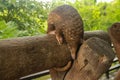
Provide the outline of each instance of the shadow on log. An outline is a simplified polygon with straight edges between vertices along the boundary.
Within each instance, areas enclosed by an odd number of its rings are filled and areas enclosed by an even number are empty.
[[[26,37],[19,38],[13,39],[0,40],[0,74],[0,80],[19,80],[19,78],[27,75],[42,71],[48,69],[50,69],[54,67],[64,67],[71,59],[70,51],[69,50],[66,45],[59,45],[54,35],[45,35],[41,37],[40,36]],[[98,34],[101,36],[103,36],[104,32],[103,33],[102,35]],[[108,40],[105,40],[108,42],[109,38]],[[92,38],[94,36],[93,34]],[[88,33],[87,35],[89,35]],[[90,35],[92,35],[91,33]],[[86,33],[85,34],[86,36]],[[103,38],[104,40],[104,37]]]

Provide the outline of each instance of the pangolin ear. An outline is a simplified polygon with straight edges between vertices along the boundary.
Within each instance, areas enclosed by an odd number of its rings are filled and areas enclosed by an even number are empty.
[[[51,31],[55,31],[55,27],[54,24],[48,23],[47,33],[48,35]]]

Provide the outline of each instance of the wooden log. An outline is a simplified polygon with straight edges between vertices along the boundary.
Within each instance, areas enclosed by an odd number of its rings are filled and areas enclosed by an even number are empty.
[[[71,59],[70,52],[66,45],[67,44],[59,45],[54,35],[43,35],[45,36],[40,37],[42,36],[25,37],[12,39],[0,40],[0,65],[3,65],[1,66],[0,67],[0,80],[17,80],[21,77],[24,76],[38,72],[55,67],[62,67],[66,65]],[[94,36],[93,34],[92,38]]]
[[[110,45],[106,42],[98,38],[94,38],[96,37],[92,38],[91,38],[85,41],[79,50],[77,58],[74,62],[72,67],[67,73],[67,75],[66,75],[64,80],[98,80],[102,74],[108,70],[111,65],[113,60],[115,56],[113,50],[112,50]]]
[[[108,30],[109,35],[113,43],[113,45],[115,49],[117,56],[119,60],[120,63],[120,22],[118,22],[113,24],[112,25]],[[120,71],[119,71],[115,78],[115,80],[120,80]]]
[[[84,36],[84,40],[86,40],[92,37],[97,37],[104,40],[110,44],[111,44],[111,40],[107,32],[106,32],[102,30],[97,30],[93,31],[85,31]]]
[[[57,42],[57,41],[54,35],[46,35],[42,37],[37,36],[31,37],[26,37],[13,39],[1,40],[0,43],[0,76],[0,80],[18,80],[20,77],[34,73],[44,70],[49,69],[53,67],[61,67],[66,65],[68,61],[72,60],[71,59],[70,53],[66,45],[64,45],[60,46]]]

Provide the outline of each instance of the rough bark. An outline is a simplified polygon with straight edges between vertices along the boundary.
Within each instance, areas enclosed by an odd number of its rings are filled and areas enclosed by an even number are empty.
[[[115,47],[116,54],[119,60],[120,63],[120,23],[118,22],[116,23],[114,23],[108,30],[109,35],[113,43],[114,49]],[[120,70],[115,78],[115,80],[120,80]]]
[[[96,37],[92,38],[91,38],[85,41],[79,50],[77,58],[77,60],[75,60],[72,67],[67,74],[65,78],[65,80],[98,80],[102,74],[108,70],[111,65],[113,60],[115,56],[115,55],[112,49],[111,50],[111,46],[106,42],[98,38],[94,38]]]
[[[54,35],[45,35],[41,37],[39,36],[29,37],[25,37],[13,39],[0,40],[0,73],[0,80],[18,80],[18,78],[41,71],[55,67],[62,67],[66,65],[71,59],[70,51],[69,50],[65,44],[61,45],[59,45]],[[94,36],[93,34],[92,38]],[[91,33],[90,35],[92,35]]]

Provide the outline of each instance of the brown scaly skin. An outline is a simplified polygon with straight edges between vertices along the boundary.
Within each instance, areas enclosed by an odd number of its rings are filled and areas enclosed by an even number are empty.
[[[118,23],[114,23],[108,30],[108,32],[112,41],[116,51],[117,56],[118,56],[120,62],[120,22],[116,22]]]
[[[76,9],[75,9],[71,6],[67,5],[63,5],[61,6],[60,6],[56,8],[52,11],[51,12],[48,17],[48,26],[47,33],[50,34],[51,34],[51,33],[56,35],[56,39],[58,40],[59,44],[66,43],[67,43],[68,46],[71,52],[71,55],[74,60],[76,58],[77,48],[80,48],[78,47],[82,44],[83,38],[83,32],[84,34],[83,30],[84,32],[83,27],[83,23],[82,19]]]

